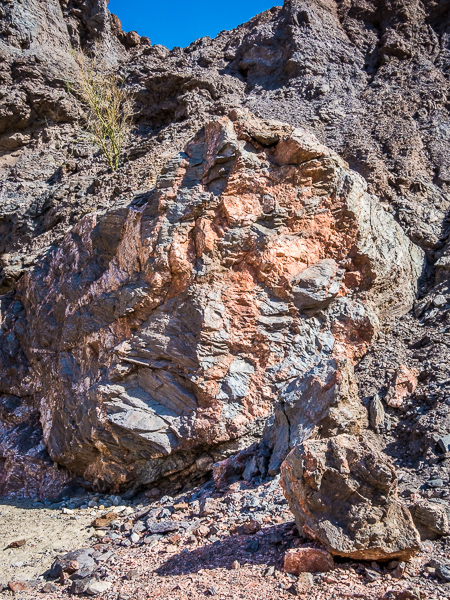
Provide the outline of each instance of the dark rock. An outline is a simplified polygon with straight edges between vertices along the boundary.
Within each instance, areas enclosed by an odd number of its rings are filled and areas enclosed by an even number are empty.
[[[171,532],[174,532],[179,530],[181,526],[179,521],[166,520],[147,524],[147,531],[151,534],[163,534]]]
[[[54,578],[58,578],[63,573],[68,573],[72,579],[82,579],[92,574],[98,565],[92,557],[94,550],[90,548],[72,551],[55,559],[49,572],[49,577]]]
[[[341,435],[328,440],[310,440],[295,448],[283,463],[281,483],[295,517],[298,531],[318,540],[335,555],[362,560],[387,560],[395,558],[408,559],[420,549],[420,538],[407,508],[397,497],[397,477],[394,467],[388,458],[372,447],[367,436]]]
[[[436,572],[440,579],[446,582],[450,582],[450,566],[448,565],[441,564],[437,566]]]

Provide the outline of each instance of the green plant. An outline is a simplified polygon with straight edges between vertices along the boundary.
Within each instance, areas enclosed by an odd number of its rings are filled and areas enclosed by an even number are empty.
[[[72,52],[75,63],[74,80],[67,83],[68,92],[78,96],[86,110],[86,119],[84,125],[84,129],[88,139],[98,147],[106,159],[109,166],[113,171],[118,169],[123,147],[131,131],[133,112],[133,98],[123,85],[123,80],[113,71],[104,67],[98,59],[89,57],[84,52]]]

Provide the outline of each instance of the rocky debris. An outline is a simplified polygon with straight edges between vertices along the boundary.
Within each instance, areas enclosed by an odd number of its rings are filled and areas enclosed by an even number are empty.
[[[149,589],[157,589],[161,600],[172,599],[175,587],[180,596],[190,593],[198,597],[214,595],[231,600],[244,589],[250,594],[275,600],[292,598],[292,594],[301,596],[314,589],[314,597],[323,600],[330,597],[342,598],[352,596],[366,599],[403,597],[408,591],[417,599],[438,600],[446,596],[445,579],[448,562],[445,540],[424,543],[419,554],[409,562],[361,563],[346,559],[336,560],[332,571],[294,574],[286,573],[284,561],[306,552],[317,557],[319,553],[330,567],[330,556],[323,550],[306,544],[293,524],[293,516],[276,481],[271,480],[256,486],[244,481],[235,482],[221,491],[209,483],[188,493],[171,497],[167,495],[150,502],[142,495],[125,507],[117,507],[117,518],[103,531],[100,539],[89,542],[91,546],[78,551],[92,557],[96,567],[90,576],[79,579],[76,572],[48,583],[27,581],[27,600],[40,598],[44,586],[50,600],[59,600],[74,594],[87,595],[101,589],[105,598],[145,598]],[[157,535],[151,544],[142,543],[149,525],[169,519],[184,524],[178,531]],[[232,529],[252,521],[261,522],[261,527],[250,533],[238,532],[231,534]],[[104,515],[108,509],[88,508],[73,508],[73,514],[87,510],[101,510]],[[139,542],[131,542],[130,533],[136,531],[141,537]],[[78,499],[77,504],[87,505],[93,495]],[[63,554],[58,560],[65,560]]]
[[[332,554],[356,559],[380,561],[395,559],[409,560],[420,549],[420,537],[414,526],[409,510],[399,499],[397,493],[397,477],[394,467],[387,457],[373,447],[368,436],[352,436],[343,434],[331,439],[319,440],[309,440],[296,448],[290,453],[282,467],[282,485],[296,520],[298,529],[306,535],[321,542]]]
[[[301,573],[327,572],[333,570],[334,566],[334,560],[330,553],[322,549],[307,547],[302,548],[298,548],[287,551],[284,558],[284,570],[288,573],[298,575]]]
[[[367,418],[354,382],[352,359],[364,353],[386,311],[405,312],[413,302],[424,254],[405,237],[395,221],[366,190],[366,183],[345,162],[306,132],[277,122],[261,121],[245,111],[235,111],[230,117],[213,120],[165,165],[154,191],[138,203],[118,203],[113,209],[84,217],[40,266],[22,277],[18,290],[22,312],[11,312],[2,344],[16,343],[28,360],[27,377],[40,382],[38,394],[44,440],[52,459],[92,484],[114,489],[150,484],[166,475],[184,471],[180,484],[259,436],[276,405],[274,421],[266,429],[267,444],[273,455],[267,469],[275,474],[288,449],[319,431],[324,435],[361,432]],[[268,130],[280,141],[265,147],[259,140]],[[311,292],[310,302],[300,305],[299,296]],[[10,386],[21,386],[11,370]],[[314,280],[322,291],[310,292]],[[4,353],[4,368],[12,360]],[[88,421],[90,434],[81,435]],[[89,392],[82,386],[89,379]]]
[[[417,386],[417,378],[418,372],[413,369],[409,369],[404,365],[400,365],[400,366],[396,373],[391,386],[386,396],[386,401],[388,406],[397,408],[401,406],[407,397],[414,392]]]
[[[439,536],[450,534],[450,507],[445,503],[438,500],[433,501],[419,500],[410,509],[417,527],[423,538],[428,539],[435,539]]]

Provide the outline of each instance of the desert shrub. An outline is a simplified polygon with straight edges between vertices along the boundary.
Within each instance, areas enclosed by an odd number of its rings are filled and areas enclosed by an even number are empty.
[[[72,81],[67,83],[69,92],[73,93],[83,104],[86,116],[83,127],[86,138],[98,147],[112,170],[117,170],[119,166],[123,147],[131,131],[133,112],[133,98],[129,91],[124,87],[123,82],[119,75],[110,68],[106,68],[98,58],[91,57],[82,52],[72,52],[75,63]]]

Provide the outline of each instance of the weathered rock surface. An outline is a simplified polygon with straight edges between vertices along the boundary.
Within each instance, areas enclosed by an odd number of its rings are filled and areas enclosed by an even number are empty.
[[[357,559],[381,561],[397,558],[408,559],[420,549],[420,538],[408,509],[398,498],[396,472],[391,462],[385,455],[373,448],[367,436],[354,436],[343,434],[331,439],[309,440],[292,450],[282,467],[282,484],[291,509],[294,513],[299,531],[320,541],[335,555]]]
[[[438,500],[433,502],[431,501],[420,500],[410,509],[416,525],[421,535],[425,539],[435,539],[440,536],[450,534],[450,511],[446,503]]]
[[[334,568],[334,560],[330,553],[322,549],[306,547],[288,550],[285,555],[284,560],[284,568],[285,572],[297,575],[301,573],[328,572]]]
[[[283,124],[258,120],[248,113],[235,111],[231,117],[212,120],[163,170],[154,191],[128,204],[119,202],[112,209],[84,217],[45,260],[22,277],[15,300],[5,318],[1,358],[7,386],[21,398],[24,381],[39,403],[45,444],[52,459],[93,484],[116,489],[151,481],[195,466],[202,455],[214,460],[258,435],[278,402],[274,421],[268,429],[274,457],[270,469],[274,472],[289,448],[319,431],[324,435],[361,431],[368,420],[354,384],[352,361],[363,355],[385,314],[405,312],[412,304],[423,265],[423,253],[406,238],[395,221],[366,190],[366,183],[346,163],[307,132]]]

